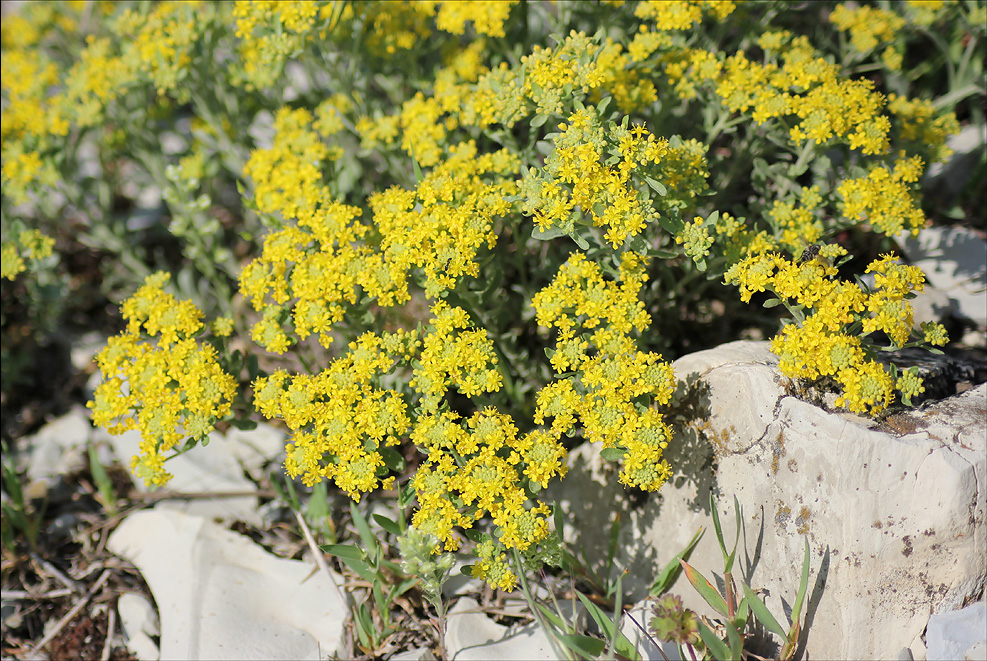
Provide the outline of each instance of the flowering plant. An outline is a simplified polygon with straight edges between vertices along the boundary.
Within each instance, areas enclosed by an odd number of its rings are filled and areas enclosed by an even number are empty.
[[[779,302],[789,316],[770,344],[789,378],[830,379],[839,390],[838,407],[875,414],[922,391],[916,372],[898,373],[875,359],[880,337],[898,349],[913,338],[911,296],[923,287],[922,273],[887,253],[861,269],[847,247],[887,250],[887,239],[928,224],[917,191],[924,168],[951,155],[945,140],[960,127],[956,115],[933,104],[934,76],[909,76],[910,49],[934,28],[965,34],[970,50],[942,54],[954,88],[947,104],[966,114],[982,89],[965,85],[983,41],[983,6],[912,1],[886,9],[820,2],[800,14],[783,4],[692,0],[678,2],[410,2],[32,3],[3,26],[3,277],[11,279],[49,252],[61,213],[78,216],[88,245],[133,268],[105,284],[110,296],[140,286],[120,309],[127,328],[98,355],[103,379],[91,403],[94,422],[116,433],[136,427],[144,438],[133,469],[151,485],[167,483],[166,458],[192,448],[219,424],[249,424],[247,407],[290,430],[284,469],[310,486],[329,481],[356,501],[370,493],[398,489],[415,499],[414,528],[437,539],[434,553],[475,541],[471,574],[500,589],[514,589],[521,568],[509,556],[553,562],[551,508],[538,494],[567,471],[566,454],[578,442],[594,442],[627,486],[657,492],[673,471],[662,455],[672,435],[661,414],[676,385],[667,355],[693,347],[691,327],[714,324],[753,299]],[[127,177],[158,192],[148,208],[121,182]],[[922,328],[915,341],[941,347],[945,329],[935,323]],[[118,185],[130,213],[112,214]],[[8,234],[7,217],[28,224]],[[608,26],[591,35],[604,11]],[[852,277],[872,272],[872,285]],[[57,216],[45,208],[61,199]]]

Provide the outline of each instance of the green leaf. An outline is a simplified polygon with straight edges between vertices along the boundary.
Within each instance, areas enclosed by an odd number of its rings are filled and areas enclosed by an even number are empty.
[[[781,299],[773,298],[774,299],[769,299],[762,304],[764,308],[769,309],[776,307],[782,303]]]
[[[589,244],[583,237],[576,234],[570,234],[570,236],[575,243],[584,251],[589,249]]]
[[[633,251],[641,255],[647,255],[651,250],[651,248],[647,241],[640,235],[635,235],[630,238],[628,246]]]
[[[339,544],[322,545],[320,548],[326,553],[332,555],[344,560],[364,560],[366,557],[366,552],[362,549],[353,545]]]
[[[663,215],[659,215],[657,219],[661,227],[671,234],[675,235],[682,231],[684,227],[684,222],[679,219]]]
[[[704,528],[700,527],[683,550],[678,554],[666,565],[650,588],[649,594],[655,597],[660,596],[669,590],[674,585],[681,573],[682,568],[678,560],[688,560],[691,554],[704,534]]]
[[[551,240],[562,236],[566,236],[570,233],[556,226],[553,226],[546,229],[544,229],[537,227],[533,230],[531,235],[533,239],[544,241]]]
[[[89,445],[88,451],[92,476],[107,512],[111,514],[115,514],[117,509],[116,504],[116,496],[112,481],[99,459],[95,445]]]
[[[594,620],[605,637],[609,640],[614,640],[618,652],[622,655],[632,658],[639,658],[633,646],[624,634],[619,631],[613,619],[580,592],[576,592],[577,596]]]
[[[711,629],[703,623],[699,621],[699,628],[700,636],[705,644],[710,654],[718,661],[732,661],[733,657],[730,648],[720,639],[716,635]]]
[[[646,183],[656,192],[663,197],[667,195],[667,188],[661,183],[649,176],[645,175],[644,178]]]
[[[797,627],[799,622],[800,615],[807,589],[810,566],[810,550],[807,538],[804,538],[804,555],[802,571],[800,579],[800,583],[795,602],[792,608],[791,618],[793,623],[793,627]]]
[[[600,451],[600,457],[606,461],[619,461],[627,454],[627,450],[618,448],[605,448]]]
[[[787,638],[788,633],[769,611],[763,601],[761,601],[750,587],[746,583],[742,583],[743,588],[748,602],[756,620],[765,628],[783,638]]]
[[[373,518],[382,529],[391,534],[399,537],[402,533],[401,529],[398,523],[380,514],[373,514]]]
[[[355,502],[350,501],[350,510],[351,516],[368,554],[375,553],[378,546],[376,536],[372,531],[367,520],[359,510]]]
[[[606,643],[602,640],[579,634],[560,634],[558,639],[564,646],[581,657],[588,659],[595,659],[601,656],[606,648]]]
[[[406,463],[404,457],[396,450],[392,447],[384,447],[377,449],[384,462],[386,467],[391,470],[397,472],[401,472],[405,469]]]
[[[408,507],[414,500],[416,496],[416,492],[412,483],[410,481],[401,488],[398,500],[398,507],[402,509],[402,510]]]
[[[724,626],[727,634],[727,638],[730,650],[730,655],[732,659],[741,659],[743,644],[743,640],[739,633],[732,623],[728,622]]]
[[[422,171],[418,162],[414,154],[414,150],[412,146],[410,154],[416,183],[421,183],[424,178]]]
[[[257,428],[259,424],[255,421],[250,419],[232,419],[230,421],[231,425],[237,428],[244,431],[249,431]]]
[[[728,616],[728,610],[725,601],[708,580],[700,573],[683,560],[679,561],[684,570],[688,580],[710,606],[715,610],[724,616]]]
[[[555,613],[542,604],[536,603],[535,605],[546,619],[553,625],[563,630],[567,629],[566,625],[560,617]]]
[[[536,128],[540,127],[546,123],[550,116],[542,114],[538,114],[531,120],[530,125],[532,128]]]

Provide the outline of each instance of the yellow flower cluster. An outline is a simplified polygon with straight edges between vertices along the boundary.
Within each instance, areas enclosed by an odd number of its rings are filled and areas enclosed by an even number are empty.
[[[366,26],[362,36],[369,51],[379,57],[388,57],[413,48],[432,35],[431,20],[433,16],[436,29],[460,36],[466,32],[466,23],[472,23],[475,34],[496,37],[506,37],[504,26],[514,5],[518,4],[518,0],[495,1],[491,0],[394,0],[388,2],[358,3],[348,4],[343,16],[347,23],[358,17]]]
[[[493,37],[505,37],[504,25],[513,6],[518,4],[519,0],[478,0],[456,1],[448,0],[439,3],[439,8],[435,19],[437,27],[441,30],[454,34],[464,34],[466,22],[472,22],[476,33]]]
[[[641,125],[630,129],[613,125],[608,130],[603,128],[596,109],[588,107],[574,113],[563,124],[543,168],[530,168],[517,185],[523,197],[522,211],[534,217],[536,226],[543,230],[555,227],[571,235],[581,218],[589,218],[594,226],[606,227],[605,238],[615,249],[629,238],[637,235],[663,211],[686,206],[707,187],[704,151],[698,142],[677,140],[674,145],[664,138],[656,138]]]
[[[2,246],[2,266],[0,266],[0,277],[14,280],[18,274],[26,270],[27,266],[25,260],[36,261],[43,259],[52,255],[55,242],[53,238],[47,236],[38,230],[21,230],[16,241],[4,242]]]
[[[141,434],[140,454],[132,458],[132,470],[149,485],[164,485],[172,477],[163,469],[166,456],[183,438],[202,439],[213,429],[216,421],[229,413],[236,386],[235,378],[221,369],[216,351],[211,345],[197,342],[195,336],[203,329],[201,311],[189,301],[181,301],[162,290],[171,277],[165,273],[156,273],[146,279],[144,285],[120,308],[128,325],[126,331],[111,339],[97,357],[97,363],[104,378],[87,406],[93,410],[93,423],[116,435],[131,429],[139,429]]]
[[[495,392],[501,388],[502,378],[496,367],[497,361],[493,345],[483,330],[468,330],[469,320],[467,313],[459,307],[451,308],[443,301],[439,301],[432,308],[433,317],[431,324],[434,330],[425,336],[423,349],[410,385],[423,395],[421,407],[428,413],[435,413],[442,398],[450,386],[455,386],[461,394],[471,398],[483,392]]]
[[[331,18],[336,10],[334,2],[319,1],[301,2],[280,2],[276,0],[237,0],[234,5],[232,17],[236,25],[236,36],[240,38],[238,46],[244,80],[248,88],[263,89],[272,85],[280,74],[286,61],[293,55],[314,39],[325,34],[316,30],[316,22],[324,22]]]
[[[889,236],[894,236],[906,229],[916,236],[927,221],[921,207],[917,204],[913,192],[923,171],[923,162],[918,156],[906,157],[901,153],[892,170],[883,165],[874,166],[866,176],[842,181],[836,189],[842,200],[842,211],[844,216],[855,221],[864,221]]]
[[[947,145],[948,136],[959,133],[960,128],[956,116],[951,112],[939,116],[931,101],[919,99],[908,99],[891,93],[888,98],[888,108],[900,122],[900,139],[914,143],[916,148],[928,153],[930,163],[947,160],[954,153]]]
[[[457,414],[447,411],[425,414],[417,420],[410,437],[421,450],[427,453],[427,459],[418,469],[412,482],[417,492],[419,506],[412,519],[414,526],[441,539],[447,550],[455,550],[460,545],[453,528],[468,529],[487,514],[491,517],[502,547],[525,550],[548,535],[548,507],[543,503],[527,506],[528,497],[524,488],[525,477],[545,486],[552,477],[564,475],[567,469],[565,462],[566,452],[551,434],[538,430],[520,435],[510,416],[487,407],[475,413],[462,424]]]
[[[493,539],[486,539],[476,547],[475,553],[479,559],[470,569],[471,575],[475,578],[483,580],[493,587],[506,591],[513,591],[518,578],[510,568],[508,560],[502,546],[497,545]]]
[[[845,140],[852,149],[860,149],[863,154],[882,154],[888,147],[889,120],[880,113],[884,102],[882,96],[873,90],[871,81],[842,78],[839,67],[816,55],[805,37],[799,37],[781,46],[782,66],[769,61],[762,64],[749,60],[742,51],[726,59],[721,74],[715,80],[716,92],[731,111],[744,112],[750,110],[756,123],[794,115],[799,121],[790,129],[790,138],[797,145],[810,140],[823,145],[833,139]]]
[[[645,260],[635,253],[625,252],[620,259],[619,282],[604,280],[599,266],[577,252],[562,266],[550,285],[535,295],[532,301],[539,325],[557,329],[558,336],[551,362],[555,371],[564,377],[544,387],[538,394],[535,422],[539,424],[552,417],[551,433],[558,437],[573,432],[578,421],[587,440],[601,443],[602,447],[625,450],[620,478],[622,483],[650,491],[658,490],[670,474],[670,467],[661,455],[671,434],[657,410],[640,403],[644,397],[659,404],[668,403],[675,382],[670,365],[657,354],[638,352],[632,333],[649,327],[650,318],[638,296],[641,286],[646,279]]]
[[[831,376],[843,391],[835,404],[856,412],[880,413],[892,402],[896,388],[909,398],[920,390],[921,380],[912,372],[896,381],[881,363],[868,356],[855,325],[866,335],[879,332],[887,335],[894,347],[901,347],[907,342],[911,331],[913,312],[908,295],[923,289],[924,277],[918,268],[899,264],[893,256],[886,255],[868,265],[867,272],[874,273],[875,283],[873,290],[865,290],[856,284],[838,279],[836,268],[829,264],[829,259],[846,253],[839,246],[823,246],[819,259],[792,262],[775,253],[753,255],[732,266],[726,273],[726,283],[740,286],[742,299],[748,302],[754,292],[771,291],[787,305],[792,302],[801,321],[787,325],[771,342],[771,351],[780,357],[779,368],[787,377],[813,380]],[[926,331],[926,340],[937,345],[946,344],[945,330],[939,325]]]
[[[64,135],[69,129],[62,106],[49,102],[48,89],[58,82],[58,68],[41,51],[33,49],[18,50],[3,50],[0,54],[0,65],[4,73],[0,82],[0,90],[6,98],[0,125],[0,136],[3,140],[4,162],[6,167],[9,139],[21,139],[26,135],[44,136],[49,134]]]
[[[305,484],[312,485],[324,479],[332,481],[355,500],[359,501],[362,493],[381,487],[389,489],[394,477],[380,478],[386,474],[385,448],[397,445],[410,428],[406,402],[400,393],[390,389],[374,387],[378,376],[387,372],[399,361],[407,361],[419,344],[413,335],[399,331],[395,333],[365,333],[349,345],[349,351],[316,375],[290,375],[282,370],[254,381],[254,405],[266,418],[281,418],[293,433],[287,447],[285,467],[290,477],[300,476]]]
[[[711,13],[716,19],[721,20],[733,12],[737,4],[731,0],[645,0],[638,3],[634,13],[638,18],[655,20],[655,29],[665,31],[687,30],[692,27],[695,23],[700,22],[704,11]]]
[[[802,242],[815,243],[821,239],[824,229],[820,219],[822,200],[818,186],[801,187],[798,200],[775,200],[767,213],[772,225],[776,229],[778,244],[795,254],[805,243]]]
[[[122,46],[121,60],[125,71],[135,79],[152,81],[160,95],[170,91],[181,100],[188,100],[188,93],[181,84],[188,75],[194,49],[198,41],[208,28],[218,8],[200,0],[182,1],[167,0],[158,4],[149,12],[140,12],[127,8],[116,20],[114,33],[121,38]],[[97,72],[97,66],[89,66],[90,71]]]
[[[852,46],[861,53],[868,53],[883,45],[894,41],[898,33],[905,24],[905,19],[891,11],[875,7],[851,7],[845,4],[838,4],[830,15],[829,20],[840,29],[849,32]],[[899,67],[889,67],[895,70]],[[900,54],[898,60],[900,66]]]
[[[424,277],[423,286],[428,297],[436,299],[443,291],[453,288],[461,277],[479,275],[476,256],[483,247],[492,248],[498,239],[493,230],[493,218],[506,214],[511,204],[504,199],[515,189],[511,177],[518,169],[519,158],[507,149],[479,154],[473,141],[450,146],[448,158],[438,164],[422,180],[414,192],[394,187],[382,193],[374,193],[368,201],[373,211],[373,222],[380,235],[380,252],[368,258],[360,282],[366,292],[385,305],[408,300],[407,278],[412,268],[420,269]]]
[[[271,148],[254,150],[244,168],[243,174],[255,182],[254,192],[258,211],[265,213],[281,213],[285,219],[299,219],[300,214],[312,212],[319,202],[322,189],[322,167],[324,162],[338,159],[343,154],[339,148],[330,148],[320,138],[319,132],[312,129],[313,118],[311,113],[303,108],[294,110],[284,106],[276,114],[273,125],[275,139]],[[325,118],[320,118],[318,126],[325,130]]]
[[[682,230],[675,237],[675,242],[683,246],[685,254],[697,263],[703,262],[714,242],[704,221],[701,217],[695,217],[692,223],[686,223]]]

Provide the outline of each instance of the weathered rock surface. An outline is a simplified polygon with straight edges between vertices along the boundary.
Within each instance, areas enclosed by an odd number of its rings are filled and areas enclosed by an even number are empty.
[[[987,243],[972,230],[962,227],[932,227],[923,229],[914,238],[910,233],[904,232],[896,238],[911,262],[922,269],[928,278],[927,293],[919,294],[919,299],[941,301],[943,294],[948,300],[953,316],[970,320],[982,330],[987,324]],[[931,303],[932,308],[941,309],[941,303]]]
[[[269,425],[261,424],[255,430],[243,431],[232,428],[225,434],[212,432],[208,445],[196,447],[187,453],[169,459],[166,465],[173,478],[167,485],[167,490],[196,494],[215,493],[218,497],[168,500],[159,503],[156,507],[160,509],[171,509],[208,518],[216,518],[226,521],[240,520],[258,526],[263,525],[257,497],[249,494],[256,491],[256,479],[260,477],[261,467],[273,458],[283,455],[285,434]],[[131,458],[139,452],[140,433],[135,429],[118,436],[111,436],[100,430],[96,430],[108,440],[123,465],[129,467]],[[132,476],[133,483],[138,490],[149,491],[142,479]],[[232,497],[227,494],[243,494]]]
[[[954,659],[987,659],[987,603],[982,601],[962,609],[942,614],[933,615],[930,619],[927,632],[927,657],[929,661],[950,661]]]
[[[536,624],[531,624],[517,628],[507,627],[496,623],[480,609],[480,604],[468,596],[459,600],[449,613],[445,641],[448,658],[458,661],[491,661],[501,659],[558,659],[545,631]]]
[[[129,515],[110,538],[107,548],[136,565],[153,593],[160,615],[160,659],[322,659],[337,652],[349,610],[327,578],[314,570],[314,564],[272,556],[247,537],[231,532],[207,519],[175,511],[155,509]]]
[[[804,645],[811,658],[892,658],[901,648],[911,648],[916,658],[925,658],[922,637],[931,614],[954,610],[983,593],[987,570],[985,516],[987,509],[987,385],[890,419],[884,427],[858,416],[829,412],[789,395],[766,343],[737,342],[684,357],[674,364],[677,376],[691,384],[677,393],[675,415],[679,433],[667,453],[676,475],[659,496],[641,501],[619,487],[614,467],[600,463],[595,448],[580,447],[570,457],[570,475],[548,498],[556,497],[571,522],[566,535],[600,569],[614,510],[621,510],[621,565],[631,570],[625,584],[634,599],[643,599],[656,573],[685,546],[700,525],[708,530],[690,561],[711,580],[723,573],[722,558],[711,529],[708,502],[710,490],[716,493],[727,540],[734,536],[733,496],[744,510],[735,579],[746,578],[754,588],[765,588],[768,607],[782,621],[795,597],[806,536],[813,556]],[[704,603],[684,580],[674,587],[688,606],[705,613]]]

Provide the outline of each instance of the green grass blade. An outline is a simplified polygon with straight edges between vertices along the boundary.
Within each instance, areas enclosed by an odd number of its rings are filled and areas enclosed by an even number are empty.
[[[666,565],[650,588],[649,594],[656,597],[661,595],[668,591],[674,585],[681,573],[682,569],[679,560],[688,560],[705,531],[701,526],[686,547],[678,554]]]
[[[810,548],[807,538],[804,538],[804,555],[802,571],[800,579],[800,583],[796,599],[792,609],[791,617],[794,625],[798,623],[803,605],[807,589],[810,567]]]
[[[374,549],[378,548],[378,544],[376,536],[372,531],[367,520],[359,510],[355,502],[350,501],[350,507],[351,517],[364,544],[369,554],[373,552]]]
[[[731,649],[710,629],[704,623],[700,622],[699,627],[700,636],[706,646],[708,651],[716,661],[732,661]]]
[[[399,524],[391,519],[380,514],[373,514],[374,519],[378,525],[387,532],[398,537],[402,534]]]
[[[739,632],[732,623],[726,622],[724,626],[727,634],[727,638],[730,651],[730,655],[732,659],[741,659],[743,647],[743,640]]]
[[[99,461],[97,449],[94,445],[89,445],[88,450],[91,473],[104,507],[111,516],[117,514],[116,496],[112,481],[101,462]]]
[[[689,581],[711,607],[724,616],[728,616],[728,612],[726,603],[724,599],[704,576],[683,560],[679,560]]]
[[[557,639],[568,649],[580,657],[586,659],[595,659],[600,657],[603,653],[606,647],[605,642],[599,639],[579,634],[560,634]]]
[[[783,638],[787,639],[788,633],[785,629],[774,617],[767,608],[763,601],[761,601],[750,587],[746,583],[742,583],[747,600],[755,617],[765,628]]]

